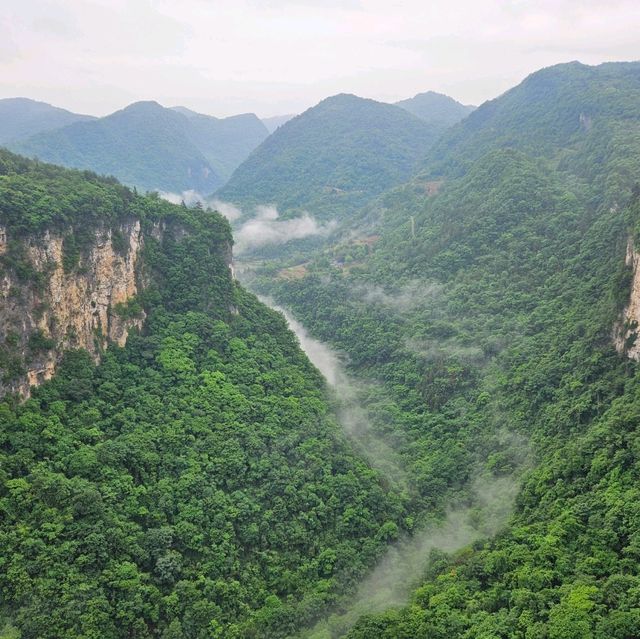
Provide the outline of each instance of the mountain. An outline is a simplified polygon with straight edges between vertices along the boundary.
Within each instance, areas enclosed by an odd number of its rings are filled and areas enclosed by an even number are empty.
[[[286,243],[276,258],[236,263],[235,273],[252,271],[251,287],[288,309],[301,339],[297,342],[279,313],[271,311],[231,278],[231,227],[218,213],[138,195],[111,178],[55,167],[0,151],[0,596],[0,634],[25,639],[90,636],[352,639],[404,638],[635,639],[640,623],[640,63],[566,64],[540,70],[440,134],[439,139],[409,163],[411,145],[402,132],[433,129],[398,107],[337,95],[280,127],[235,173],[259,159],[252,173],[265,179],[251,197],[275,192],[294,214],[307,183],[320,215],[335,215],[341,222],[325,244],[303,255]],[[362,200],[321,201],[319,183],[345,175],[363,191]],[[331,390],[299,349],[301,343],[330,371]],[[366,180],[389,179],[383,193]],[[276,165],[267,171],[268,151]]]
[[[190,190],[208,193],[224,183],[234,170],[268,134],[267,129],[254,114],[247,114],[221,119],[196,113],[183,107],[167,109],[154,102],[138,102],[104,118],[74,124],[10,142],[10,148],[21,153],[74,168],[86,168],[100,173],[113,175],[127,184],[141,189],[180,192]]]
[[[75,122],[93,120],[91,116],[76,114],[49,104],[25,98],[9,98],[0,100],[0,144],[26,138],[36,134],[66,126]]]
[[[587,144],[597,152],[615,151],[624,142],[625,130],[630,127],[628,134],[635,137],[634,102],[638,99],[640,79],[640,63],[608,63],[593,67],[576,62],[544,68],[530,75],[520,84],[499,97],[484,104],[452,129],[433,149],[426,164],[432,173],[457,172],[488,151],[500,148],[516,148],[534,156],[554,157],[564,163],[572,163],[571,153],[567,151]],[[592,161],[589,168],[597,168],[597,164]],[[609,139],[614,139],[616,144],[608,145]]]
[[[272,133],[278,128],[290,120],[295,117],[295,114],[286,114],[288,115],[274,116],[266,118],[262,118],[263,123],[270,133]]]
[[[4,392],[0,404],[0,631],[3,636],[44,639],[77,636],[120,637],[289,637],[360,579],[395,533],[402,509],[399,497],[351,450],[332,417],[322,379],[299,349],[282,316],[268,309],[234,282],[230,269],[232,236],[226,219],[212,211],[175,206],[153,196],[140,196],[113,180],[31,161],[0,150],[0,365]],[[23,381],[32,397],[26,402],[6,391],[8,386]]]
[[[87,169],[116,177],[126,184],[145,190],[185,191],[191,189],[207,193],[223,183],[223,179],[212,167],[192,139],[193,135],[188,118],[181,114],[164,108],[155,102],[138,102],[108,116],[92,121],[75,123],[61,129],[39,134],[28,139],[11,144],[10,148],[29,156],[75,168]]]
[[[391,637],[467,637],[631,638],[640,626],[640,612],[633,594],[640,585],[638,502],[640,381],[638,341],[640,258],[640,63],[613,63],[592,67],[572,62],[539,71],[497,99],[484,104],[442,136],[426,157],[422,174],[384,194],[357,218],[357,225],[338,230],[339,238],[320,255],[296,265],[289,259],[267,265],[253,277],[252,286],[288,308],[312,335],[342,353],[363,392],[373,434],[387,441],[404,466],[411,497],[411,543],[395,547],[352,600],[302,636]]]
[[[323,218],[344,216],[346,212],[360,206],[373,196],[409,177],[439,133],[438,129],[423,122],[400,108],[351,95],[342,94],[327,99],[284,124],[262,143],[234,173],[228,183],[216,193],[220,198],[237,203],[258,204],[274,204],[286,211],[304,209]]]
[[[203,154],[212,167],[223,180],[227,180],[233,172],[269,134],[267,127],[253,114],[242,114],[221,119],[197,113],[183,107],[173,108],[189,119],[191,140]]]
[[[464,105],[445,95],[431,91],[418,94],[412,98],[407,99],[394,103],[398,106],[429,123],[437,125],[444,128],[448,128],[463,119],[473,111],[476,107],[468,105]]]

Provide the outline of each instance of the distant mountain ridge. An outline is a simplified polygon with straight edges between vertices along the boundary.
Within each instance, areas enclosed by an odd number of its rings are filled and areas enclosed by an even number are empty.
[[[242,204],[273,203],[285,210],[305,209],[318,216],[327,218],[343,215],[367,202],[371,197],[407,179],[442,131],[440,127],[429,124],[396,106],[347,94],[340,94],[328,98],[282,125],[253,152],[218,193],[219,197]]]
[[[268,134],[268,130],[254,114],[247,114],[221,119],[197,113],[183,107],[168,109],[153,101],[144,101],[132,104],[103,118],[88,118],[18,139],[7,140],[6,144],[14,151],[72,168],[89,169],[99,173],[113,175],[128,185],[143,189],[180,192],[190,190],[208,193],[222,185],[233,171]]]
[[[66,127],[34,136],[26,140],[10,145],[11,149],[32,157],[72,168],[89,169],[101,174],[113,175],[129,186],[135,186],[144,190],[163,190],[180,191],[192,189],[206,192],[222,184],[223,180],[214,170],[193,141],[188,119],[184,115],[165,108],[154,101],[136,102],[106,117],[91,121],[74,123]]]
[[[470,114],[477,107],[470,105],[464,105],[458,102],[449,96],[432,91],[427,91],[416,95],[412,98],[402,100],[395,103],[398,106],[429,123],[445,127],[452,126]]]
[[[285,114],[287,115],[274,116],[266,118],[262,118],[262,122],[271,134],[278,128],[296,116],[296,114]]]
[[[264,123],[253,113],[248,113],[222,118],[202,114],[183,107],[175,107],[171,110],[177,111],[189,119],[192,131],[192,140],[223,180],[227,180],[233,172],[248,156],[270,133]]]
[[[94,120],[93,116],[78,114],[43,102],[21,97],[0,99],[0,144],[32,136],[42,132],[66,126],[75,122]]]

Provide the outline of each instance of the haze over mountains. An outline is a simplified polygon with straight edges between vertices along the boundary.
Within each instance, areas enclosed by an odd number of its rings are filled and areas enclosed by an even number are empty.
[[[78,114],[52,106],[46,103],[24,98],[9,98],[0,100],[0,145],[23,139],[42,132],[66,126],[75,122],[94,120],[92,116]]]
[[[60,168],[0,151],[0,408],[0,636],[40,639],[81,636],[152,639],[381,639],[637,639],[640,613],[640,62],[591,65],[570,62],[539,70],[505,93],[473,110],[429,91],[394,106],[343,93],[326,99],[266,135],[250,114],[222,120],[145,101],[108,116],[38,133],[23,144],[55,139],[47,148],[81,162],[90,159],[149,183],[158,176],[180,189],[185,175],[208,190],[243,153],[249,153],[216,195],[283,227],[261,237],[281,250],[231,266],[233,243],[254,220],[239,219],[237,228],[206,207],[177,206],[84,171]],[[240,269],[251,289],[289,310],[305,339],[298,344],[280,314],[271,311],[233,277]],[[334,230],[310,247],[288,242],[300,222]],[[236,156],[214,169],[216,145],[233,147]],[[329,388],[300,348],[303,342],[334,388]],[[254,137],[242,146],[237,135],[252,130]]]
[[[173,192],[196,191],[205,196],[224,185],[243,162],[267,137],[295,117],[291,114],[261,120],[251,113],[222,118],[201,114],[182,106],[166,108],[155,102],[138,102],[103,118],[78,115],[46,104],[24,99],[0,100],[0,112],[3,116],[0,132],[0,141],[16,152],[73,168],[88,168],[100,174],[114,175],[124,183],[141,189]],[[322,154],[326,159],[325,166],[304,167],[306,160],[302,159],[301,170],[318,170],[316,181],[322,181],[334,193],[360,190],[357,180],[350,185],[335,179],[341,163],[350,162],[348,146],[355,145],[352,151],[357,154],[368,124],[356,122],[360,115],[344,105],[343,109],[328,110],[323,126],[328,126],[326,140],[316,136],[317,131],[305,133],[305,126],[318,127],[312,117],[296,127],[293,137],[288,133],[284,143],[300,146],[309,142],[308,155]],[[416,111],[430,129],[396,113],[395,123],[385,120],[393,110],[379,102],[381,135],[390,141],[404,126],[406,142],[418,149],[428,136],[431,142],[448,125],[463,117],[469,109],[444,96],[429,93],[429,99]],[[407,176],[412,161],[399,156],[406,151],[398,149],[398,158],[393,158],[387,176],[377,175],[382,181],[373,190],[377,192]],[[330,131],[359,125],[361,133],[344,138],[345,152],[334,154],[329,150],[337,141]],[[361,193],[350,193],[356,207],[369,194],[370,188],[364,188]],[[240,187],[243,199],[259,199],[263,194]],[[296,141],[296,135],[309,136],[307,141]],[[244,168],[234,183],[242,183]],[[396,129],[387,134],[383,131],[388,126]],[[276,160],[271,167],[275,170],[278,165]],[[379,162],[385,162],[383,151]],[[319,149],[328,143],[327,150]]]
[[[167,109],[154,102],[138,102],[106,117],[85,122],[77,122],[62,128],[43,132],[23,140],[11,142],[10,148],[30,156],[76,168],[87,168],[102,174],[114,175],[126,184],[146,190],[184,191],[191,189],[208,193],[222,184],[237,165],[269,133],[256,116],[248,115],[219,119],[183,110]]]
[[[445,95],[431,91],[418,94],[412,98],[407,99],[394,103],[398,106],[429,123],[444,128],[451,126],[471,113],[476,107],[462,104]]]
[[[342,94],[325,99],[317,105],[285,123],[260,145],[234,173],[228,182],[216,195],[222,199],[246,205],[265,203],[274,204],[284,210],[306,210],[322,218],[340,218],[388,188],[409,178],[434,142],[446,128],[442,114],[449,113],[448,119],[455,122],[463,116],[457,102],[449,99],[444,104],[438,103],[434,117],[429,120],[426,108],[420,119],[400,107],[346,94]]]

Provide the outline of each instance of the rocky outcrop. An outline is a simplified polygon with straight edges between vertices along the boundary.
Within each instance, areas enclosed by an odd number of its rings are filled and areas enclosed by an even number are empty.
[[[640,336],[638,335],[640,324],[640,253],[636,250],[633,240],[629,237],[624,264],[631,270],[631,287],[629,300],[623,309],[621,319],[614,327],[613,339],[617,352],[635,360],[640,360]]]
[[[141,309],[132,309],[132,302],[143,286],[141,255],[144,240],[139,220],[130,220],[113,229],[105,227],[96,229],[94,241],[80,254],[76,264],[64,270],[64,243],[71,233],[59,234],[49,230],[39,237],[20,240],[20,264],[31,273],[27,283],[12,263],[0,273],[0,343],[7,345],[5,352],[22,360],[22,370],[11,379],[5,379],[0,387],[0,395],[7,391],[29,396],[30,387],[51,378],[63,351],[72,348],[86,349],[97,361],[108,342],[124,346],[131,330],[142,326],[145,316]],[[4,228],[0,228],[0,255],[7,255],[11,239]],[[159,233],[160,229],[154,229],[154,236]]]

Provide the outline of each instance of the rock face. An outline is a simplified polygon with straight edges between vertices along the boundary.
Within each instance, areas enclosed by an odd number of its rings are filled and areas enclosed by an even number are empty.
[[[132,328],[142,326],[145,316],[141,309],[132,308],[131,302],[144,285],[141,267],[141,252],[144,242],[140,221],[130,220],[115,228],[99,228],[90,247],[81,253],[75,265],[64,267],[64,243],[70,232],[63,235],[48,231],[39,237],[15,241],[22,242],[20,261],[38,275],[25,285],[16,269],[6,269],[0,276],[0,342],[11,345],[12,350],[20,355],[23,362],[22,369],[15,379],[0,384],[0,396],[6,392],[18,392],[27,397],[31,387],[51,378],[64,349],[85,348],[96,360],[110,341],[123,347]],[[10,240],[5,229],[0,227],[0,254],[7,254]]]
[[[622,319],[614,327],[614,342],[617,352],[635,360],[640,360],[640,339],[638,335],[640,324],[640,253],[636,250],[633,240],[629,237],[624,264],[631,270],[632,276],[630,298],[622,313]]]

